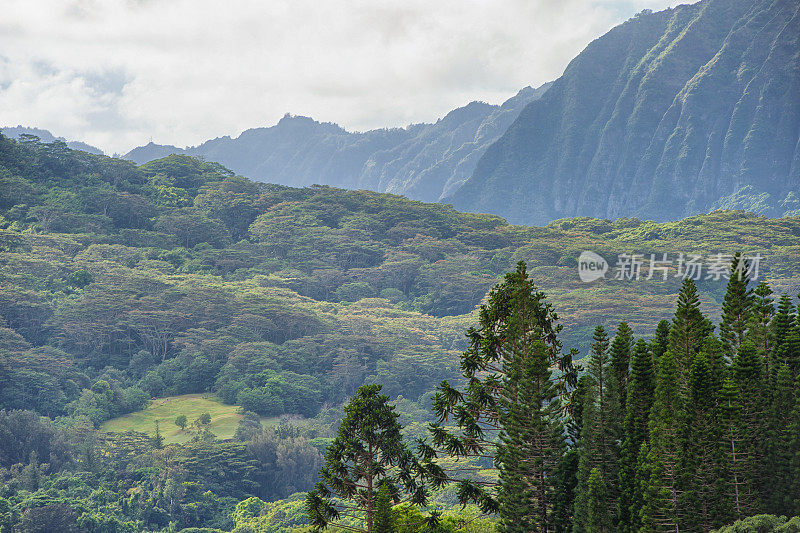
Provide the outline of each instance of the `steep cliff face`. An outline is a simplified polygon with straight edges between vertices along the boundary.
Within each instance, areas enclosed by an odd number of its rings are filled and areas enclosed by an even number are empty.
[[[142,163],[174,153],[183,153],[219,162],[238,173],[257,180],[294,186],[323,184],[352,189],[364,189],[402,194],[418,200],[436,201],[453,191],[471,175],[478,160],[488,146],[498,139],[526,105],[544,94],[549,83],[536,89],[526,88],[500,106],[474,102],[452,111],[434,124],[418,124],[403,128],[373,130],[361,133],[348,132],[334,124],[317,122],[310,118],[286,115],[276,126],[246,130],[238,138],[224,137],[207,141],[198,146],[185,149],[152,144],[134,149],[124,157]]]
[[[800,209],[797,198],[800,181],[800,2],[794,0],[706,0],[656,13],[642,13],[591,43],[569,66],[542,98],[528,104],[501,138],[485,151],[470,179],[448,199],[459,209],[500,214],[514,222],[538,224],[566,216],[637,216],[665,221],[716,208],[748,208],[775,216]]]

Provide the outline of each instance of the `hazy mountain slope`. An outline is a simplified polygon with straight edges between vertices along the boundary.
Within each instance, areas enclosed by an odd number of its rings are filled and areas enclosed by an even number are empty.
[[[453,111],[433,124],[418,124],[403,128],[373,130],[361,133],[348,132],[335,124],[315,122],[312,118],[287,115],[276,126],[246,130],[238,138],[223,137],[207,141],[198,146],[185,149],[151,143],[133,150],[124,157],[140,164],[173,153],[183,153],[219,162],[238,173],[260,181],[296,186],[323,184],[352,189],[361,188],[407,195],[416,199],[435,201],[454,189],[470,176],[482,152],[506,130],[526,104],[540,97],[550,84],[546,84],[537,89],[526,88],[500,106],[474,102]]]
[[[450,199],[459,209],[499,214],[514,222],[541,223],[567,216],[595,216],[612,218],[632,215],[663,220],[675,219],[715,207],[746,208],[776,216],[799,208],[796,194],[800,185],[798,140],[800,129],[800,86],[798,67],[800,25],[797,0],[706,0],[656,13],[642,13],[591,43],[571,64],[541,99],[528,105],[500,139],[485,152],[471,178]]]
[[[3,127],[0,131],[4,135],[13,139],[17,139],[24,134],[33,135],[39,137],[42,142],[47,143],[51,143],[57,140],[65,142],[68,147],[75,150],[79,150],[102,156],[103,152],[100,149],[85,143],[78,141],[67,141],[62,137],[57,137],[47,130],[36,128],[32,128],[20,126],[14,127]]]
[[[527,87],[500,106],[492,106],[484,103],[474,102],[453,111],[434,124],[424,126],[418,134],[392,149],[376,154],[367,162],[361,176],[360,186],[370,189],[403,194],[428,201],[438,200],[456,190],[471,174],[480,157],[489,145],[498,139],[528,103],[541,97],[551,84],[547,83],[536,89]]]

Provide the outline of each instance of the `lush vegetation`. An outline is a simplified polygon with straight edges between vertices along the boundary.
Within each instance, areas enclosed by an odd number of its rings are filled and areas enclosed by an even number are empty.
[[[398,532],[397,523],[407,517],[407,505],[390,506],[405,499],[420,508],[427,504],[426,481],[432,489],[456,483],[458,501],[499,517],[498,531],[506,533],[635,531],[640,533],[680,531],[797,531],[800,508],[800,315],[787,294],[780,297],[776,308],[771,288],[762,281],[754,290],[748,278],[746,260],[738,253],[732,260],[718,337],[714,326],[700,311],[696,286],[690,278],[683,282],[672,321],[662,321],[653,340],[636,339],[623,321],[611,340],[602,325],[596,327],[585,371],[579,380],[570,358],[561,354],[556,317],[545,297],[527,277],[524,262],[491,292],[487,304],[481,307],[479,327],[469,329],[470,347],[463,355],[461,367],[468,384],[463,388],[442,382],[432,404],[438,421],[430,425],[431,441],[417,439],[417,457],[406,457],[393,411],[377,400],[375,385],[362,387],[348,406],[339,437],[328,447],[319,485],[308,495],[308,512],[317,531],[333,523],[368,532]],[[500,474],[493,482],[470,475],[484,460],[490,460]],[[439,512],[432,512],[418,527],[438,527]],[[455,466],[436,461],[448,457],[461,459]]]
[[[0,528],[28,530],[139,531],[190,528],[291,528],[309,524],[302,493],[313,488],[327,447],[335,440],[345,404],[361,385],[378,382],[395,407],[405,439],[426,438],[428,423],[438,419],[430,404],[435,387],[445,379],[456,389],[463,385],[460,354],[471,346],[463,332],[481,320],[476,307],[506,272],[525,259],[529,277],[546,290],[563,326],[558,343],[587,351],[595,324],[611,325],[625,320],[637,336],[657,335],[656,323],[669,316],[680,287],[679,279],[603,280],[583,285],[576,273],[576,257],[586,248],[611,258],[620,253],[762,253],[762,269],[776,293],[797,292],[800,257],[800,220],[769,219],[739,212],[719,212],[665,225],[635,220],[562,219],[542,228],[513,226],[496,216],[459,213],[447,205],[425,204],[390,195],[319,187],[300,189],[249,182],[216,164],[176,155],[141,166],[23,137],[19,142],[0,138]],[[409,508],[396,522],[411,531],[434,509],[445,511],[437,527],[491,529],[494,519],[477,519],[481,503],[456,513],[463,490],[447,485],[432,488],[426,509]],[[726,294],[724,282],[701,280],[699,310],[717,322]],[[491,485],[499,478],[491,460],[471,458],[472,479]],[[440,456],[435,465],[457,468],[457,460]],[[518,372],[543,376],[541,367]],[[267,425],[262,417],[281,417]]]

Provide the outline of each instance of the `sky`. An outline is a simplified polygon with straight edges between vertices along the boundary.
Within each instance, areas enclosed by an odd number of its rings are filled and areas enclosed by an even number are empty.
[[[69,140],[81,140],[110,153],[122,154],[149,141],[187,147],[223,135],[235,136],[247,128],[273,125],[286,113],[309,116],[356,131],[434,121],[452,109],[476,100],[499,104],[527,85],[536,86],[559,77],[570,60],[595,38],[644,9],[660,10],[688,1],[658,0],[229,0],[4,0],[0,27],[0,125],[40,127]]]

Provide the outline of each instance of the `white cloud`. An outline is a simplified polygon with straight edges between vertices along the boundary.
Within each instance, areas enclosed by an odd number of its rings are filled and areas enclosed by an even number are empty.
[[[559,76],[566,65],[588,42],[643,8],[659,9],[679,3],[672,0],[345,0],[334,1],[286,0],[101,0],[5,0],[0,29],[0,121],[4,125],[27,125],[50,129],[54,134],[94,144],[107,151],[122,153],[152,138],[156,142],[190,146],[219,135],[235,135],[247,128],[273,124],[286,112],[307,115],[357,130],[432,120],[474,99],[500,103],[525,85],[538,85]]]

